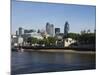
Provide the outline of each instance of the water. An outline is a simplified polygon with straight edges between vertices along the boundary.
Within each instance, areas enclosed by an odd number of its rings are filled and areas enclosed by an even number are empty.
[[[84,54],[80,53],[66,53],[68,52],[64,53],[50,52],[12,52],[11,69],[12,75],[19,74],[34,73],[46,72],[61,71],[79,70],[91,69],[95,69],[95,54],[86,54],[82,53]]]

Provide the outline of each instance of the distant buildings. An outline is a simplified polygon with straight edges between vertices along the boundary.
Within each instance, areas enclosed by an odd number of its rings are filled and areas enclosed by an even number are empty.
[[[55,35],[59,34],[60,32],[60,28],[55,28]]]
[[[19,27],[19,36],[22,36],[22,29],[23,28]]]
[[[65,22],[64,31],[64,38],[68,38],[68,34],[69,28],[69,23],[67,22]]]
[[[47,34],[51,36],[52,38],[54,35],[54,25],[49,23],[47,23],[46,26],[46,30]]]
[[[57,33],[56,35],[55,33],[56,40],[57,38],[56,42],[56,46],[59,47],[63,47],[63,33]]]
[[[20,46],[22,46],[24,41],[24,38],[20,36],[18,37],[17,38],[18,42],[16,43]]]
[[[52,37],[56,38],[56,41],[55,46],[58,47],[66,47],[75,42],[76,42],[76,41],[70,38],[68,38],[69,24],[68,22],[65,22],[64,31],[63,33],[60,32],[60,28],[54,28],[54,25],[49,23],[48,21],[46,24],[46,30],[41,30],[39,29],[36,31],[32,29],[24,29],[21,27],[20,26],[17,32],[16,30],[16,35],[12,35],[11,39],[12,37],[12,46],[20,46],[18,45],[22,46],[20,45],[28,46],[29,44],[27,41],[27,39],[31,37],[34,38],[41,40],[43,40],[45,37],[47,40],[48,37]]]
[[[31,37],[38,39],[41,39],[42,41],[43,37],[42,35],[45,34],[41,31],[40,33],[40,31],[36,32],[35,30],[31,29],[24,29],[21,27],[20,26],[17,32],[16,30],[16,35],[12,35],[11,38],[12,42],[12,46],[17,46],[21,45],[19,46],[24,45],[28,45],[27,39]]]
[[[53,38],[54,36],[54,26],[55,25],[51,24],[50,29],[50,34]]]
[[[60,34],[56,34],[55,37],[60,40],[64,40],[63,39],[64,34],[62,33],[58,33]]]
[[[12,34],[11,37],[11,45],[13,46],[17,46],[18,42],[18,39],[16,35]]]
[[[29,33],[35,32],[35,30],[31,29],[24,29],[24,34]]]
[[[31,32],[33,33],[28,33],[24,34],[24,38],[34,37],[35,38],[39,39],[43,39],[43,38],[41,34],[36,32]]]
[[[23,28],[21,27],[19,27],[18,32],[17,30],[15,35],[13,34],[11,35],[12,45],[13,46],[15,46],[22,45],[24,40],[23,37]]]
[[[18,36],[18,31],[16,31],[16,36]]]
[[[47,34],[50,34],[50,23],[47,22],[46,25],[46,30]]]

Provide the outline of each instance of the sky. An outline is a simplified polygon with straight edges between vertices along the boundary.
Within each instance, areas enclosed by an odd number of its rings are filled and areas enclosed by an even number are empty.
[[[69,32],[81,33],[80,32],[80,31],[85,29],[86,30],[90,29],[91,31],[92,32],[93,32],[96,26],[96,8],[95,6],[85,5],[80,5],[64,4],[46,3],[34,2],[30,2],[18,1],[12,0],[11,7],[12,5],[11,10],[11,29],[12,33],[15,33],[16,29],[17,31],[19,27],[21,27],[25,29],[33,29],[37,30],[40,29],[44,29],[44,31],[46,27],[46,23],[49,22],[50,24],[54,24],[55,29],[56,28],[60,28],[60,30],[63,34],[64,30],[64,26],[66,21],[68,21],[70,29]]]

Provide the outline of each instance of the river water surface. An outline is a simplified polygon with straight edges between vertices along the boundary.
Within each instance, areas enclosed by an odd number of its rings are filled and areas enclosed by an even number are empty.
[[[82,53],[84,54],[80,53],[68,53],[70,52],[66,53],[68,52],[63,53],[55,52],[12,52],[11,67],[11,71],[12,75],[21,74],[33,73],[48,72],[63,71],[81,70],[90,69],[95,69],[95,54],[86,54]]]

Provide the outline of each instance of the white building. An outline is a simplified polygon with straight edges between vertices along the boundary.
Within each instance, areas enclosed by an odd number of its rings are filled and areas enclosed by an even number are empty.
[[[23,37],[19,36],[18,39],[18,45],[22,45],[23,43]]]
[[[32,33],[28,33],[24,34],[24,37],[28,38],[29,37],[33,37],[39,39],[43,39],[42,35],[39,33],[34,32]]]
[[[77,41],[71,38],[68,38],[64,40],[64,47],[67,47],[72,44],[76,42]]]
[[[11,45],[14,46],[22,45],[23,43],[23,37],[21,36],[11,35]]]
[[[17,46],[18,44],[18,39],[16,35],[11,35],[11,45],[13,46]]]

